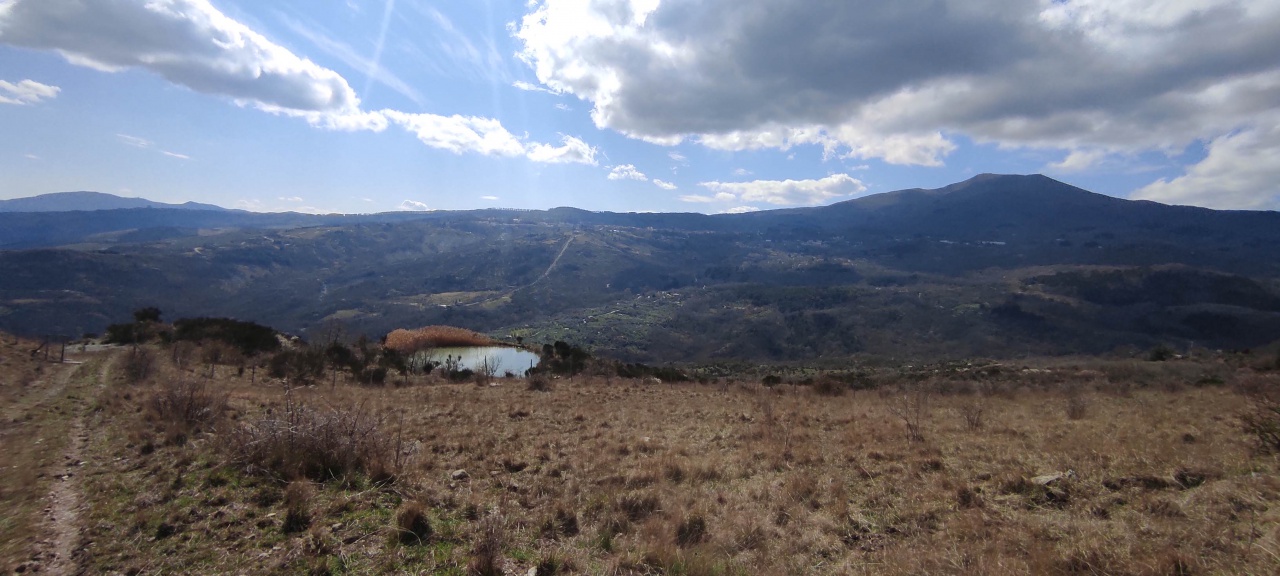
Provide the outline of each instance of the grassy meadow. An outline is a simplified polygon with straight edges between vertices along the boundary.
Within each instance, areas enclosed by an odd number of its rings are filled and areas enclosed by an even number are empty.
[[[176,365],[166,347],[114,347],[70,355],[77,365],[45,364],[15,345],[3,350],[3,561],[5,570],[138,574],[199,573],[367,574],[1274,574],[1280,562],[1280,463],[1259,442],[1260,403],[1280,385],[1280,371],[1253,357],[1209,356],[1160,362],[1125,359],[1058,359],[972,366],[867,368],[857,383],[815,378],[806,384],[725,378],[699,384],[581,374],[570,378],[496,379],[482,385],[427,374],[372,387],[341,377],[301,387],[232,366]],[[45,500],[72,498],[71,520],[48,518]],[[74,475],[61,477],[68,449],[75,452]]]

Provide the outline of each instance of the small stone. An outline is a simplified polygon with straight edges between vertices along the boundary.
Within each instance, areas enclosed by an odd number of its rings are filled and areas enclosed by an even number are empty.
[[[470,478],[468,472],[464,469],[459,469],[453,471],[450,476],[451,479],[457,481],[465,480]]]

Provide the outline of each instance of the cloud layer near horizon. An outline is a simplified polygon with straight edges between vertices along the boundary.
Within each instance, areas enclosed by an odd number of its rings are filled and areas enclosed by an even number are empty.
[[[741,150],[821,145],[831,156],[877,158],[893,164],[938,165],[956,148],[957,135],[982,143],[1062,151],[1061,170],[1082,170],[1110,155],[1129,155],[1153,151],[1176,154],[1196,143],[1210,143],[1207,165],[1189,167],[1185,179],[1143,189],[1146,198],[1235,206],[1266,205],[1279,186],[1273,178],[1262,190],[1249,190],[1271,172],[1239,160],[1238,155],[1279,146],[1280,70],[1275,38],[1280,37],[1280,4],[1267,0],[812,0],[539,0],[514,30],[523,47],[521,54],[545,88],[591,102],[596,125],[659,144],[693,140],[714,149]],[[1207,181],[1225,163],[1251,175]],[[1237,131],[1257,142],[1235,147]]]

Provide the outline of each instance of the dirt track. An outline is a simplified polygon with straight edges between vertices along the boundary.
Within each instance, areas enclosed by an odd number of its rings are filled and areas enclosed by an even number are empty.
[[[108,375],[108,357],[104,354],[91,354],[79,359],[83,363],[47,364],[45,378],[32,384],[33,390],[5,409],[3,415],[6,422],[30,422],[36,419],[66,418],[66,438],[62,448],[43,455],[39,464],[48,488],[25,562],[17,565],[17,571],[27,573],[72,574],[82,572],[75,554],[81,543],[80,511],[83,500],[81,491],[80,468],[83,464],[82,455],[88,436],[85,420],[92,399]],[[33,439],[36,444],[45,444],[43,437]]]

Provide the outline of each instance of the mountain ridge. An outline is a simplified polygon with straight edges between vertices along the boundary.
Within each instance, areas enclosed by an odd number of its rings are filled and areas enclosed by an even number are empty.
[[[57,212],[90,211],[147,208],[184,210],[231,211],[223,207],[191,201],[180,204],[165,203],[141,198],[122,197],[117,195],[90,191],[73,191],[52,193],[0,201],[0,212]]]
[[[945,357],[1026,353],[1099,353],[1121,346],[1188,345],[1250,348],[1280,338],[1280,213],[1221,211],[1110,198],[1040,176],[990,175],[934,192],[911,190],[820,207],[732,215],[610,213],[563,208],[541,211],[493,210],[322,216],[156,209],[0,214],[0,247],[41,248],[0,250],[0,328],[23,333],[97,331],[140,307],[156,305],[177,317],[214,315],[252,320],[302,335],[329,322],[342,321],[354,332],[377,336],[395,328],[447,324],[538,341],[571,340],[631,360],[648,362],[843,357],[854,355]]]

